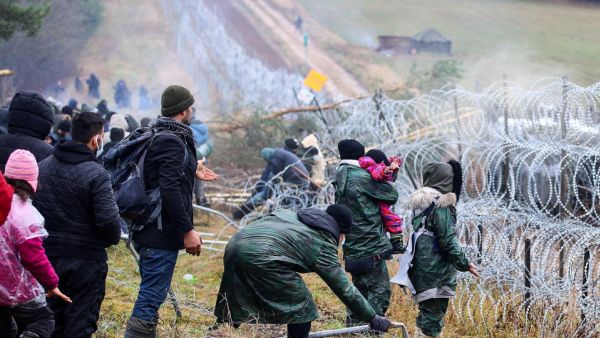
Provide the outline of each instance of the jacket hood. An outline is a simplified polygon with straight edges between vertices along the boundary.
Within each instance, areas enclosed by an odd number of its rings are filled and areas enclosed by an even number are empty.
[[[409,204],[415,215],[419,214],[429,207],[433,203],[435,203],[435,206],[440,208],[452,206],[455,206],[457,201],[455,193],[449,193],[443,194],[439,191],[435,189],[428,187],[424,187],[417,190],[410,195],[409,200]]]
[[[323,230],[331,234],[334,238],[336,243],[338,243],[340,235],[340,229],[335,219],[324,211],[314,208],[307,208],[297,212],[297,216],[300,221],[309,227],[315,229],[319,230]]]
[[[448,193],[453,192],[454,182],[453,180],[454,176],[453,168],[450,164],[439,162],[431,163],[426,165],[423,171],[423,185],[437,190],[444,194]]]
[[[42,140],[46,138],[50,132],[52,126],[54,114],[52,107],[42,96],[36,93],[27,91],[23,91],[16,94],[13,98],[9,107],[8,126],[8,133],[13,134],[18,133],[28,135]]]
[[[70,142],[62,142],[57,144],[54,153],[54,157],[59,160],[63,162],[74,164],[90,161],[98,162],[97,158],[91,150],[85,145],[80,143]]]

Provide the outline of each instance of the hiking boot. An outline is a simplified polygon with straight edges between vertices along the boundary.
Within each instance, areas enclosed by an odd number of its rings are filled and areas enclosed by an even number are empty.
[[[156,338],[156,329],[157,323],[150,322],[133,317],[130,318],[127,324],[125,333],[123,338]]]

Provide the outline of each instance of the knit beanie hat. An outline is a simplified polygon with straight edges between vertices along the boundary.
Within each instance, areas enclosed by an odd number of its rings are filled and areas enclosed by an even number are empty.
[[[121,128],[111,128],[110,131],[110,141],[114,143],[121,141],[125,136],[125,131]]]
[[[73,108],[67,105],[67,106],[62,107],[61,112],[63,114],[65,114],[71,116],[73,115]]]
[[[67,132],[71,132],[71,125],[72,125],[70,120],[64,120],[60,121],[57,127],[57,130],[61,130]]]
[[[162,94],[161,101],[161,111],[162,115],[168,117],[181,113],[194,104],[194,98],[188,89],[178,85],[171,85],[164,90]]]
[[[340,229],[340,233],[345,234],[350,233],[352,226],[352,215],[349,209],[342,205],[336,204],[332,204],[326,209],[326,213],[330,215],[333,219],[334,218]]]
[[[4,174],[6,178],[23,180],[29,183],[35,192],[37,189],[39,171],[37,162],[33,154],[26,150],[18,149],[11,153],[7,162]]]
[[[266,161],[268,161],[270,160],[272,156],[275,151],[273,148],[263,148],[260,153],[261,157]]]
[[[353,139],[346,139],[338,142],[338,149],[340,156],[341,160],[348,159],[353,160],[357,160],[365,155],[365,150],[363,145],[359,142]]]
[[[291,138],[289,138],[285,140],[284,143],[286,147],[292,150],[295,150],[299,148],[299,143],[297,139]]]
[[[378,164],[383,162],[386,166],[390,166],[391,164],[389,160],[383,151],[376,149],[370,149],[365,155],[366,157],[370,157],[372,159]]]

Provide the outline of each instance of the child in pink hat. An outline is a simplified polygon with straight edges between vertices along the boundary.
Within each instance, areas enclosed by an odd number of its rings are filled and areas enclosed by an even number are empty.
[[[2,260],[0,267],[0,327],[7,330],[10,336],[14,336],[18,333],[28,336],[50,337],[54,329],[54,320],[53,315],[46,302],[46,295],[59,297],[68,302],[72,301],[58,290],[58,278],[46,255],[41,241],[48,235],[43,225],[45,219],[32,204],[31,197],[37,189],[38,167],[35,157],[31,152],[24,150],[16,150],[9,156],[4,175],[6,180],[14,189],[11,208],[6,221],[0,228],[0,256]]]

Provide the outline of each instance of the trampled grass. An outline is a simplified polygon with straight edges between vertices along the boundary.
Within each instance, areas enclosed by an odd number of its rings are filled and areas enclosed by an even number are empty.
[[[205,249],[200,257],[193,257],[186,254],[180,255],[172,283],[172,288],[176,294],[182,310],[182,317],[177,319],[171,303],[167,300],[160,310],[160,320],[158,328],[158,337],[277,337],[285,335],[285,326],[269,325],[242,325],[238,330],[226,325],[215,331],[207,330],[215,322],[212,313],[223,270],[221,253],[210,251]],[[102,306],[97,337],[122,337],[137,294],[139,276],[135,262],[123,242],[120,245],[109,249],[109,271],[106,296]],[[483,304],[484,317],[477,313],[470,320],[465,309],[473,307],[464,297],[450,306],[446,320],[445,337],[475,337],[484,336],[501,337],[514,336],[526,326],[530,326],[529,332],[535,335],[538,331],[534,323],[525,324],[523,316],[518,313],[518,309],[513,309],[497,323],[494,320],[494,304],[488,301]],[[316,274],[307,274],[303,276],[319,309],[320,318],[313,323],[313,331],[344,327],[345,307]],[[388,315],[392,320],[405,323],[412,334],[418,309],[412,302],[410,296],[406,294],[397,286],[393,286],[393,293]],[[223,225],[217,218],[200,217],[195,230],[203,232],[219,233]],[[389,261],[388,265],[391,275],[397,271],[397,261]],[[192,281],[187,281],[182,277],[186,274],[191,274],[196,278]],[[229,228],[221,239],[225,239],[235,232]],[[480,298],[477,294],[469,301],[477,303]],[[385,336],[390,338],[401,333],[396,331]],[[474,294],[476,290],[470,289],[466,294]]]

